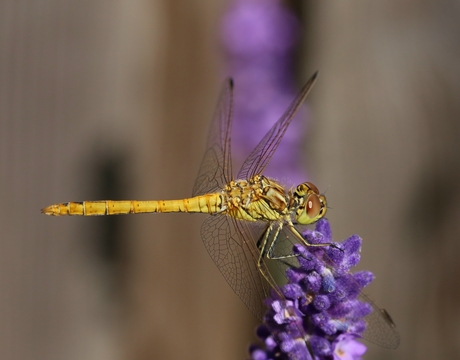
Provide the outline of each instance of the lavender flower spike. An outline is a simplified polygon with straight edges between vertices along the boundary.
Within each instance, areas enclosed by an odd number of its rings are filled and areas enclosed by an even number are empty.
[[[372,306],[358,299],[361,288],[369,284],[374,278],[372,273],[365,271],[350,274],[349,270],[359,262],[360,258],[361,239],[355,235],[342,242],[328,247],[307,247],[297,243],[293,250],[300,266],[288,268],[286,272],[288,284],[281,287],[282,298],[274,290],[271,296],[265,300],[268,308],[263,324],[258,329],[257,334],[265,344],[265,349],[254,345],[250,349],[251,360],[281,359],[310,360],[334,359],[359,360],[366,350],[366,346],[356,340],[361,338],[366,328],[364,317],[372,313]],[[309,243],[332,243],[331,227],[326,219],[321,219],[316,224],[315,230],[308,230],[302,234]]]

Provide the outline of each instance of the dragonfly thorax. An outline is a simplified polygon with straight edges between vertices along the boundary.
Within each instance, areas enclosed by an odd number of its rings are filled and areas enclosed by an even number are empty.
[[[234,218],[250,221],[274,221],[287,214],[289,210],[289,196],[281,185],[275,181],[260,175],[256,175],[248,180],[234,180],[227,184],[223,192],[224,199],[223,203],[226,204],[226,213]]]

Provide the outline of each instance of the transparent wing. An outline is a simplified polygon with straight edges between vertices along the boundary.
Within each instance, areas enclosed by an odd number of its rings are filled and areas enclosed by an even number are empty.
[[[237,176],[238,179],[247,179],[257,174],[261,174],[267,165],[277,148],[289,125],[298,109],[304,101],[316,79],[318,72],[315,72],[309,80],[304,86],[299,94],[283,115],[272,127],[244,162]]]
[[[261,321],[266,311],[264,300],[269,294],[270,288],[275,286],[273,281],[271,285],[261,274],[257,266],[259,251],[256,246],[257,240],[266,229],[267,224],[253,223],[234,219],[225,215],[216,215],[208,218],[203,224],[201,230],[202,239],[207,250],[212,259],[232,289],[240,298],[252,313]],[[266,274],[270,274],[263,263],[263,270]]]
[[[266,279],[271,278],[268,270],[263,263],[261,268],[267,278],[261,274],[257,265],[259,254],[256,243],[259,238],[265,231],[268,225],[267,223],[240,221],[225,215],[215,215],[206,219],[201,228],[201,234],[206,249],[226,280],[234,291],[254,315],[261,320],[266,310],[264,300],[268,295],[271,287],[276,287],[274,280],[270,282]],[[233,81],[229,78],[224,84],[212,122],[207,141],[207,148],[193,190],[193,196],[219,191],[232,179],[231,152],[231,133],[233,105]]]
[[[363,338],[375,344],[385,348],[396,349],[400,342],[400,337],[395,324],[386,310],[378,307],[370,298],[361,291],[358,297],[359,301],[367,303],[371,305],[373,309],[371,313],[363,319],[367,322],[366,330],[363,335]]]
[[[232,79],[227,79],[223,85],[217,107],[214,114],[208,136],[205,154],[202,161],[199,172],[194,185],[192,196],[202,195],[208,193],[219,191],[231,180],[232,176],[231,153],[231,131],[233,111],[233,83]]]
[[[372,308],[372,312],[363,319],[366,321],[366,329],[363,335],[363,338],[375,344],[385,348],[394,349],[398,347],[400,340],[399,334],[396,327],[389,314],[385,310],[378,307],[378,305],[362,292],[362,288],[355,280],[351,273],[343,276],[347,276],[350,280],[350,283],[355,284],[356,293],[359,293],[357,299],[362,302],[369,304]],[[288,227],[284,227],[278,237],[273,253],[274,256],[281,258],[292,253],[293,244],[299,243],[297,235],[292,232]],[[278,270],[284,273],[288,266],[298,267],[297,257],[292,257],[281,260],[277,260],[277,264]],[[325,252],[321,252],[321,256],[326,257],[328,262],[333,263],[333,261],[327,256]],[[299,234],[303,231],[301,226],[296,226],[296,230],[298,230]]]

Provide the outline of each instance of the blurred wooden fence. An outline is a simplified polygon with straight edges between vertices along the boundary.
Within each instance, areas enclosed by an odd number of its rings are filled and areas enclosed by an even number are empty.
[[[175,215],[127,217],[117,219],[45,218],[38,209],[53,202],[106,197],[135,198],[168,198],[189,196],[201,158],[208,124],[222,79],[217,31],[224,2],[82,1],[4,1],[0,1],[0,245],[0,359],[109,359],[244,358],[255,325],[251,317],[215,269],[199,239],[200,216]],[[459,357],[459,261],[459,148],[460,88],[458,38],[460,8],[455,1],[432,2],[308,2],[304,6],[306,59],[302,82],[314,70],[321,69],[320,78],[310,98],[314,117],[306,149],[313,180],[326,191],[332,210],[328,213],[337,241],[356,232],[364,238],[362,267],[374,271],[378,277],[370,292],[391,313],[402,335],[402,347],[393,353],[370,346],[368,358],[419,359]]]

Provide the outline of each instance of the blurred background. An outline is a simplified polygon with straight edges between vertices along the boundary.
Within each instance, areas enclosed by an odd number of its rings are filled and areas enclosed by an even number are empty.
[[[254,332],[257,322],[225,282],[207,254],[199,235],[204,216],[183,214],[146,215],[99,218],[47,218],[38,211],[50,203],[96,199],[164,199],[189,197],[204,152],[207,129],[224,77],[235,75],[236,111],[248,114],[267,88],[287,98],[287,104],[315,69],[322,71],[294,135],[287,136],[301,151],[283,153],[282,164],[296,158],[298,175],[284,170],[278,176],[293,186],[300,174],[326,192],[331,209],[328,213],[336,241],[356,233],[364,237],[361,266],[377,275],[368,292],[391,314],[401,334],[401,347],[391,352],[368,343],[367,359],[451,359],[460,357],[460,261],[460,188],[460,6],[458,1],[277,1],[200,1],[0,0],[0,359],[245,359],[248,344],[255,341]],[[250,133],[260,140],[266,128],[248,130],[235,119],[235,141]],[[237,158],[245,143],[246,139],[233,144]],[[250,39],[238,46],[238,37]]]

